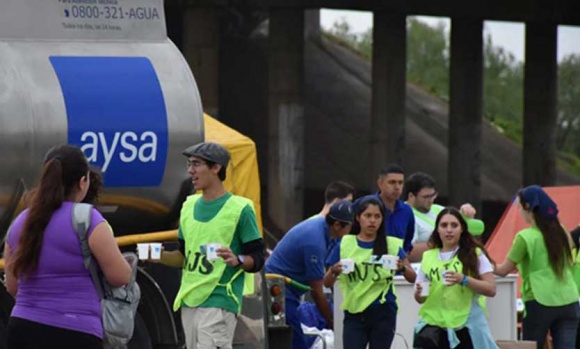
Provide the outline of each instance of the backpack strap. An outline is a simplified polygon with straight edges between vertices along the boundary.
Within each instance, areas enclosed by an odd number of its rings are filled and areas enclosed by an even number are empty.
[[[101,300],[104,296],[103,286],[98,274],[97,266],[92,256],[88,242],[87,234],[90,226],[93,206],[89,204],[81,203],[75,203],[73,207],[72,214],[73,227],[79,237],[85,268],[88,269],[96,289],[98,295]]]

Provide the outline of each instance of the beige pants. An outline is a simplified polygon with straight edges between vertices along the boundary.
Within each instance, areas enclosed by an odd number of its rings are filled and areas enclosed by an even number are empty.
[[[231,312],[217,308],[205,308],[195,307],[197,308],[181,307],[181,315],[186,341],[186,345],[187,349],[232,349],[232,345],[235,329],[237,322],[237,315]]]

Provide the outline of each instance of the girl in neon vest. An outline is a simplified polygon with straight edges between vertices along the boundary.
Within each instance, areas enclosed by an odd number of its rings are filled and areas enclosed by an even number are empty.
[[[521,286],[521,295],[525,308],[524,317],[522,323],[523,339],[537,341],[537,348],[542,348],[549,329],[552,336],[554,349],[575,348],[580,309],[578,304],[579,294],[574,281],[572,270],[573,259],[571,249],[573,245],[571,238],[558,221],[558,209],[556,204],[541,187],[533,185],[522,189],[517,193],[521,216],[532,226],[517,233],[505,261],[494,270],[495,274],[505,276],[517,268],[523,280]]]
[[[476,349],[498,348],[491,336],[481,303],[481,295],[489,297],[495,296],[496,288],[492,272],[493,266],[483,247],[469,233],[465,219],[457,209],[448,207],[438,214],[435,224],[435,229],[427,243],[435,247],[424,252],[420,269],[417,276],[415,298],[422,305],[419,311],[420,320],[415,329],[414,347],[425,349],[437,348]],[[429,291],[422,292],[427,286]]]
[[[360,202],[355,217],[360,225],[360,232],[356,235],[347,235],[343,237],[338,248],[333,249],[326,262],[332,265],[324,276],[324,285],[331,288],[338,279],[344,299],[341,307],[345,312],[343,327],[343,347],[350,349],[365,349],[369,344],[369,349],[390,348],[396,328],[396,318],[397,308],[395,288],[393,282],[393,278],[397,270],[401,271],[407,279],[415,277],[415,273],[411,267],[402,249],[403,243],[402,239],[389,236],[385,237],[383,233],[385,213],[385,208],[380,200],[372,196]],[[395,269],[386,269],[384,264],[379,263],[383,255],[399,256]],[[343,269],[347,263],[348,270]],[[345,260],[351,260],[348,264]]]

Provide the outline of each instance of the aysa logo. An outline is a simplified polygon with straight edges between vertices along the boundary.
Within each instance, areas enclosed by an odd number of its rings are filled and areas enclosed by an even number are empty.
[[[162,181],[167,155],[168,137],[166,109],[159,81],[151,63],[146,57],[50,57],[51,63],[58,77],[65,101],[68,125],[68,142],[80,146],[91,163],[100,167],[104,175],[105,183],[109,187],[134,186],[158,186]]]

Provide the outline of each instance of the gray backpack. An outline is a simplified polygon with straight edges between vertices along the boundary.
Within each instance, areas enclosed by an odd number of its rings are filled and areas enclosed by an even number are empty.
[[[132,273],[131,281],[126,285],[121,287],[114,287],[109,284],[99,270],[96,262],[93,258],[88,244],[87,233],[91,220],[91,214],[93,206],[89,204],[78,203],[74,205],[72,217],[73,221],[73,226],[79,237],[84,260],[84,265],[89,271],[101,301],[102,315],[102,322],[104,333],[104,348],[124,348],[133,336],[134,322],[141,295],[140,289],[136,281],[136,275],[138,258],[136,254],[132,253],[123,253],[123,255],[130,265],[133,272]]]

